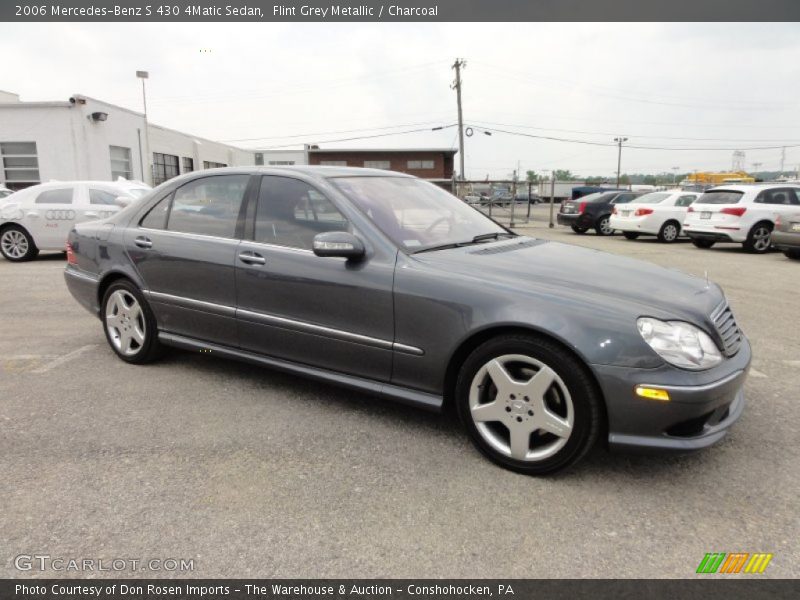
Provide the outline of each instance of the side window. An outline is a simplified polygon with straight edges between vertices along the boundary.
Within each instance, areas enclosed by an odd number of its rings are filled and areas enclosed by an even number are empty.
[[[798,196],[798,190],[792,189],[787,189],[786,191],[788,200],[786,204],[795,205],[800,205],[800,199]]]
[[[763,190],[753,202],[762,204],[787,205],[797,204],[797,198],[794,191],[791,189],[775,189],[771,190]]]
[[[677,200],[675,204],[676,207],[688,207],[693,203],[697,196],[689,195],[683,195],[685,196],[680,196]]]
[[[314,236],[320,232],[348,230],[349,224],[347,220],[329,200],[306,183],[292,178],[273,176],[263,176],[261,183],[255,218],[254,241],[264,243],[303,249],[312,249]]]
[[[73,198],[73,189],[69,188],[46,190],[39,194],[35,201],[35,204],[72,204]]]
[[[141,227],[152,229],[165,229],[170,206],[170,200],[173,194],[169,194],[155,205],[140,222]]]
[[[201,178],[190,182],[175,190],[166,228],[171,231],[229,238],[234,238],[242,201],[250,175],[224,175]]]
[[[621,194],[615,198],[612,202],[612,204],[621,204],[630,202],[635,196],[631,194]]]
[[[106,190],[94,189],[90,188],[89,191],[90,203],[97,205],[115,205],[115,200],[118,195]]]

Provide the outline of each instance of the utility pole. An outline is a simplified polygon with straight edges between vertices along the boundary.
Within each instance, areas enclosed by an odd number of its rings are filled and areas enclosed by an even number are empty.
[[[154,176],[151,164],[152,159],[149,141],[149,130],[147,114],[145,80],[149,78],[149,73],[146,71],[136,71],[136,76],[141,79],[142,83],[144,118],[145,152],[146,161],[142,166],[143,172],[146,168],[146,172],[142,175],[148,185],[154,185]]]
[[[618,137],[613,139],[618,145],[618,165],[617,169],[616,186],[618,190],[620,185],[621,165],[621,156],[622,146],[623,142],[627,141],[629,139],[625,137]]]
[[[780,171],[782,177],[784,171],[786,154],[786,148],[784,145],[781,150]]]
[[[457,96],[458,124],[459,149],[460,177],[463,181],[465,178],[465,165],[464,142],[464,132],[462,106],[462,92],[461,69],[466,67],[466,62],[462,59],[457,58],[452,66],[455,70],[456,76],[454,83],[451,85],[451,89],[455,89]]]

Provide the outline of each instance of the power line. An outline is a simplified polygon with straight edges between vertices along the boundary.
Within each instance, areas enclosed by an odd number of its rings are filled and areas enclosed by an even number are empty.
[[[428,121],[415,123],[378,127],[367,127],[355,129],[305,133],[280,136],[268,136],[249,138],[226,139],[220,141],[227,142],[244,142],[266,140],[289,139],[321,135],[330,135],[368,131],[376,131],[406,127],[411,127],[438,123],[441,121]]]
[[[428,132],[446,129],[457,126],[455,123],[434,128],[429,127],[409,130],[396,132],[391,132],[366,136],[361,136],[328,140],[318,141],[314,144],[325,144],[341,142],[371,139],[396,135],[402,135],[421,132]],[[293,146],[297,144],[285,144],[283,145],[277,145],[260,148],[264,150],[285,148]]]

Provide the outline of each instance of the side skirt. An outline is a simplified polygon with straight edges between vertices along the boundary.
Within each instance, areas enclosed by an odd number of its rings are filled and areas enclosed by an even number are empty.
[[[187,337],[161,331],[159,331],[159,341],[166,345],[188,350],[211,350],[218,356],[268,367],[313,379],[380,396],[405,404],[440,413],[443,405],[443,397],[403,387],[291,362],[258,354],[243,350],[201,341]]]

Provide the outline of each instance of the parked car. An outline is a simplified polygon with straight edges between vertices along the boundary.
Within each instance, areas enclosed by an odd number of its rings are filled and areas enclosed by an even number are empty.
[[[464,201],[468,204],[473,205],[480,205],[482,197],[480,195],[474,194],[469,194],[464,197]]]
[[[740,243],[747,250],[754,253],[766,253],[771,247],[771,237],[776,218],[781,215],[788,215],[797,211],[800,204],[800,186],[791,186],[784,184],[767,184],[763,185],[741,185],[718,187],[708,190],[699,197],[688,210],[684,225],[684,231],[691,239],[693,244],[700,248],[709,248],[718,242],[729,242]]]
[[[721,439],[744,410],[743,388],[752,352],[718,285],[670,269],[588,249],[516,235],[429,182],[395,172],[366,169],[303,167],[225,168],[187,174],[165,182],[144,199],[106,220],[76,224],[69,236],[66,282],[75,299],[99,319],[110,347],[122,361],[139,364],[156,359],[163,345],[205,352],[208,357],[238,359],[345,386],[436,411],[453,404],[473,442],[490,459],[507,468],[534,475],[552,472],[576,463],[600,436],[614,448],[683,451],[705,447]],[[310,213],[304,209],[314,197],[317,208]]]
[[[575,233],[584,234],[591,228],[595,228],[596,234],[605,236],[612,235],[614,231],[610,224],[610,218],[613,207],[618,204],[627,204],[642,194],[623,190],[615,190],[590,194],[582,197],[577,200],[568,200],[563,202],[557,216],[557,222],[561,225],[569,225]]]
[[[775,228],[772,233],[772,240],[775,247],[782,251],[787,257],[795,260],[800,259],[800,211],[783,215],[779,215],[776,219],[775,224]]]
[[[35,258],[41,250],[64,250],[68,233],[74,224],[84,221],[106,218],[119,211],[121,207],[134,201],[137,194],[146,193],[150,188],[145,185],[128,182],[85,181],[81,182],[50,182],[25,188],[0,201],[0,251],[7,260],[16,262]]]
[[[0,199],[4,198],[12,194],[14,192],[4,186],[0,186]]]
[[[530,203],[532,205],[539,203],[541,199],[535,191],[531,189],[530,196],[526,187],[517,190],[515,197],[515,201],[517,204],[521,204],[525,205]]]
[[[621,231],[627,239],[635,239],[642,235],[656,235],[659,241],[667,243],[673,242],[682,234],[682,226],[689,206],[699,197],[700,193],[677,191],[665,191],[645,194],[628,203],[613,207],[609,225],[612,229]]]

